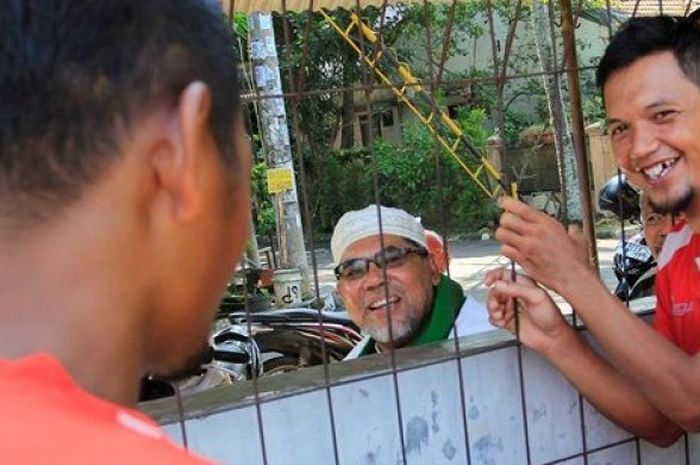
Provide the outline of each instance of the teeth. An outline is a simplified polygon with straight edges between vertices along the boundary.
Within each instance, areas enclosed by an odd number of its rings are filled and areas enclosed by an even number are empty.
[[[398,299],[397,297],[391,297],[387,302],[387,299],[383,299],[374,303],[370,305],[370,309],[375,310],[382,307],[386,306],[386,305],[395,303],[399,300]]]
[[[660,175],[663,170],[662,164],[657,164],[652,167],[648,169],[644,170],[644,174],[648,177],[654,179],[658,177]]]
[[[676,160],[665,160],[650,167],[642,170],[646,177],[651,180],[655,180],[660,178],[664,176],[674,164],[675,164]]]

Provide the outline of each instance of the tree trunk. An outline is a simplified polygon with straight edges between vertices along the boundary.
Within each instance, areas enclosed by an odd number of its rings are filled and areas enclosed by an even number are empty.
[[[550,121],[555,137],[555,146],[561,187],[564,198],[565,217],[563,218],[566,223],[575,222],[581,222],[583,217],[578,187],[578,176],[572,138],[567,117],[565,112],[559,76],[555,72],[558,61],[554,54],[554,45],[550,27],[548,7],[544,0],[533,0],[531,10],[531,18],[538,54],[544,75],[544,87],[550,115]]]

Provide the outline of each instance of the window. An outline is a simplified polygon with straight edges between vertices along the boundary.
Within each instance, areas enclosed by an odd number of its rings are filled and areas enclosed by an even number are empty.
[[[384,111],[383,111],[381,115],[382,125],[383,128],[393,127],[394,125],[394,111],[393,109],[389,109]]]
[[[363,146],[369,145],[370,139],[369,129],[368,122],[368,117],[365,113],[365,115],[360,115],[359,118],[361,138],[361,142]],[[375,139],[382,136],[380,114],[375,114],[372,119],[373,129],[373,134],[372,134]]]

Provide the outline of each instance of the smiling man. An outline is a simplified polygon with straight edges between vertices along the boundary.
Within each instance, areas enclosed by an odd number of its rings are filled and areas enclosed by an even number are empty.
[[[614,298],[585,264],[577,259],[576,245],[558,222],[510,198],[500,202],[505,209],[496,237],[503,242],[503,253],[518,262],[531,277],[562,295],[570,302],[607,353],[608,360],[601,359],[565,321],[543,289],[525,278],[512,284],[503,270],[492,271],[485,281],[492,286],[487,304],[493,324],[513,330],[515,315],[512,298],[519,299],[521,340],[548,358],[592,404],[623,427],[659,445],[671,445],[683,431],[700,431],[700,235],[700,30],[698,22],[700,10],[686,18],[659,17],[630,19],[614,36],[598,68],[598,81],[603,90],[613,151],[619,165],[633,183],[641,188],[657,211],[685,216],[666,237],[658,262],[659,269],[656,281],[657,303],[654,325],[652,329]]]
[[[331,241],[332,254],[336,267],[337,289],[353,321],[362,331],[366,338],[347,355],[349,359],[393,348],[422,345],[443,340],[456,335],[460,337],[477,332],[493,329],[487,321],[483,307],[465,295],[459,284],[439,272],[435,257],[427,252],[425,231],[420,221],[401,209],[371,205],[362,210],[350,211],[342,216],[335,227]],[[381,215],[381,236],[378,216]]]

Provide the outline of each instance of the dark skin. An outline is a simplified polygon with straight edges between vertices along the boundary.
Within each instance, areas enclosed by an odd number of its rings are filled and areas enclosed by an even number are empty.
[[[144,115],[120,145],[121,153],[107,172],[84,192],[84,196],[47,224],[17,234],[0,222],[0,348],[0,357],[10,359],[46,351],[59,359],[77,383],[98,396],[125,405],[136,405],[140,377],[146,373],[167,374],[177,371],[203,346],[219,297],[244,245],[247,232],[249,149],[239,117],[232,131],[239,159],[236,173],[226,173],[208,125],[211,95],[205,84],[195,81],[184,89],[175,105],[156,108]],[[118,311],[108,302],[119,302]]]

